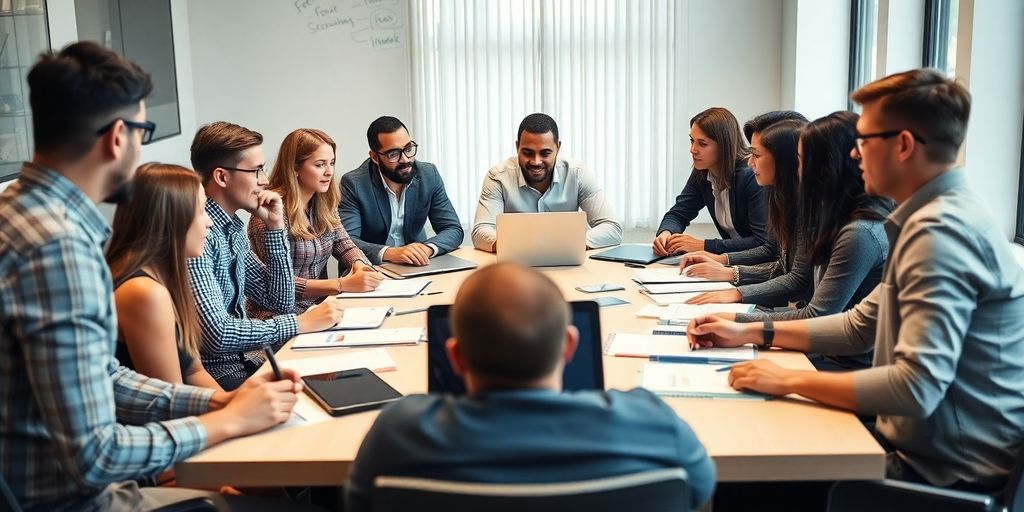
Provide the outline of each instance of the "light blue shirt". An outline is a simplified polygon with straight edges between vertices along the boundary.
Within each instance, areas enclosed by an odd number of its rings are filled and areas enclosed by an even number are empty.
[[[550,187],[543,194],[530,186],[522,175],[517,156],[513,156],[501,164],[490,169],[485,177],[475,217],[472,235],[474,246],[484,251],[493,251],[496,241],[496,216],[501,213],[560,212],[585,211],[589,227],[586,238],[588,248],[597,248],[620,244],[622,240],[622,229],[611,204],[591,173],[579,162],[557,159]]]

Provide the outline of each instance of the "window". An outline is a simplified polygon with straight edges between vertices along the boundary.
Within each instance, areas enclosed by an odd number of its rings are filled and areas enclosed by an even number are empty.
[[[1024,130],[1022,130],[1022,139],[1020,157],[1019,156],[1020,164],[1018,201],[1017,221],[1016,226],[1015,241],[1020,244],[1024,245]]]
[[[923,57],[922,62],[925,67],[932,67],[944,72],[948,77],[953,77],[955,72],[957,39],[957,31],[959,11],[959,0],[926,0],[923,49]]]
[[[877,32],[878,0],[852,0],[851,5],[849,94],[874,79],[877,62]],[[854,112],[857,107],[852,101],[848,99],[848,109]]]
[[[90,40],[98,42],[135,62],[152,75],[155,91],[146,99],[147,119],[158,125],[152,140],[156,140],[180,134],[180,122],[170,4],[170,0],[75,0],[75,12],[79,40]]]

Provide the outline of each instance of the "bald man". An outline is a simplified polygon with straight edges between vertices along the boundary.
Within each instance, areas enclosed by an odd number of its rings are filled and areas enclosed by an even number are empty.
[[[459,291],[452,313],[453,337],[447,341],[447,353],[455,371],[465,379],[467,395],[417,395],[407,397],[384,409],[367,435],[352,468],[346,488],[347,511],[372,510],[372,483],[378,475],[407,476],[491,483],[548,483],[600,478],[660,468],[682,467],[689,473],[691,508],[699,507],[712,495],[716,470],[693,431],[664,402],[646,390],[561,392],[562,370],[575,351],[580,334],[570,323],[570,309],[556,285],[537,271],[513,264],[496,264],[481,269],[468,278]]]

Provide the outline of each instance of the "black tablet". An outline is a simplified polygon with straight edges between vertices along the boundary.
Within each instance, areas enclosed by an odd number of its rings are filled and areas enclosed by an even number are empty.
[[[617,262],[643,264],[649,264],[664,258],[665,257],[655,255],[652,244],[623,244],[601,252],[591,255],[591,259]]]
[[[586,390],[604,390],[604,383],[599,305],[593,301],[575,301],[570,303],[572,314],[572,324],[576,326],[580,335],[579,344],[573,357],[563,370],[563,389],[567,391]],[[449,318],[450,305],[433,305],[427,310],[428,356],[428,391],[465,394],[465,386],[462,378],[455,374],[448,359],[445,344],[451,333]]]
[[[337,416],[379,408],[388,403],[399,399],[403,396],[370,370],[365,368],[356,369],[302,377],[306,391],[313,398],[333,416]]]

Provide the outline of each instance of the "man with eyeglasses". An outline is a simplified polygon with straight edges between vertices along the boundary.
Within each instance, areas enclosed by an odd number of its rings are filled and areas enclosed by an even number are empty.
[[[764,360],[734,366],[729,377],[732,386],[780,396],[792,393],[864,415],[877,415],[876,435],[887,451],[887,473],[890,477],[963,489],[991,491],[1001,488],[1024,441],[1024,273],[1011,251],[1009,244],[981,199],[969,190],[964,171],[956,168],[957,155],[966,133],[971,99],[965,88],[934,70],[914,70],[885,77],[854,92],[852,98],[864,107],[857,125],[858,141],[851,155],[860,160],[867,193],[893,198],[898,205],[885,222],[891,249],[881,284],[863,301],[848,312],[809,320],[759,324],[739,324],[714,317],[699,318],[689,325],[690,341],[698,345],[734,346],[744,342],[816,353],[851,354],[876,349],[872,368],[844,373],[789,371]]]
[[[205,209],[213,224],[207,234],[203,255],[187,262],[202,333],[201,353],[203,365],[225,390],[236,389],[265,362],[262,347],[268,345],[278,347],[297,334],[325,330],[341,320],[343,308],[339,300],[332,296],[301,314],[294,315],[295,301],[294,281],[282,198],[278,194],[264,188],[269,182],[262,149],[263,135],[239,125],[225,122],[215,122],[201,127],[196,133],[191,148],[191,160],[204,185],[207,198]],[[235,213],[239,210],[248,211],[265,223],[265,252],[268,256],[265,265],[251,250],[244,223]],[[276,315],[268,319],[249,318],[246,307],[247,299]]]
[[[558,158],[561,145],[557,124],[551,117],[542,113],[535,113],[524,118],[519,127],[516,144],[517,154],[489,170],[485,177],[475,216],[472,237],[475,248],[486,251],[497,252],[496,216],[501,213],[560,212],[585,211],[589,226],[586,236],[586,248],[597,248],[620,244],[622,240],[622,229],[611,204],[592,174],[578,161]]]
[[[461,245],[464,235],[460,221],[447,195],[443,181],[434,164],[415,160],[418,146],[411,138],[405,125],[396,117],[382,116],[371,123],[367,131],[369,157],[357,168],[345,174],[340,180],[341,196],[339,215],[348,234],[373,263],[378,264],[384,261],[417,266],[427,265],[432,257],[447,253]],[[424,228],[428,218],[435,235],[428,238]]]
[[[146,121],[145,99],[153,89],[151,78],[140,67],[95,43],[81,42],[42,56],[27,75],[35,147],[31,162],[26,162],[17,181],[0,195],[0,473],[22,510],[149,510],[202,497],[213,501],[218,510],[287,510],[289,503],[179,488],[140,488],[135,480],[160,474],[178,462],[227,439],[261,431],[287,420],[301,387],[294,371],[279,382],[262,376],[235,393],[167,383],[140,375],[120,365],[114,356],[118,328],[111,279],[102,248],[111,231],[96,203],[121,199],[133,179],[143,144],[151,138],[155,125]]]

